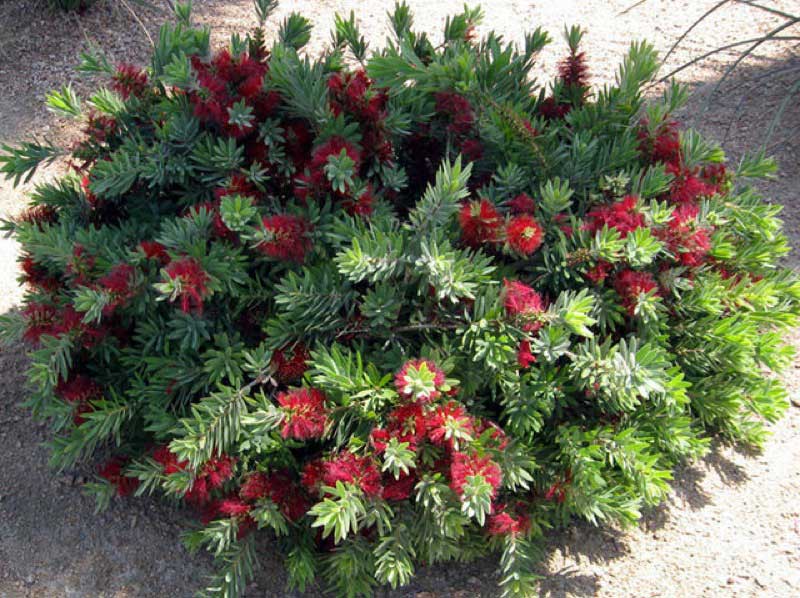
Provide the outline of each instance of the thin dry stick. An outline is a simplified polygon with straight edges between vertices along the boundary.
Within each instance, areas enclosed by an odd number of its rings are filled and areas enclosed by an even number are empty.
[[[120,0],[124,7],[129,11],[136,21],[140,26],[148,40],[151,46],[151,47],[155,47],[154,42],[147,29],[143,22],[132,8],[127,2],[126,0]]]

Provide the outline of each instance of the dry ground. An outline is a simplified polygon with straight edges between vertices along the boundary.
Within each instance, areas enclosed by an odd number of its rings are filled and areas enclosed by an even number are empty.
[[[549,560],[543,566],[542,596],[674,597],[719,596],[794,597],[800,593],[800,411],[792,407],[761,455],[749,455],[718,445],[707,459],[678,471],[670,503],[648,515],[638,528],[624,532],[598,530],[583,524],[549,538]],[[144,498],[114,505],[110,511],[97,517],[73,475],[53,476],[46,466],[45,429],[33,424],[19,403],[24,400],[23,373],[27,361],[19,345],[0,355],[0,597],[174,597],[191,595],[208,571],[208,560],[186,554],[177,537],[183,513]],[[106,49],[115,60],[143,62],[148,46],[147,38],[121,2],[105,1],[78,17],[47,14],[43,0],[0,0],[0,143],[35,135],[68,142],[75,126],[52,118],[41,105],[45,92],[70,80],[87,89],[71,72],[80,51],[91,40]],[[620,15],[634,0],[503,1],[488,2],[484,30],[493,28],[518,41],[526,31],[540,24],[556,35],[568,23],[587,27],[586,47],[597,85],[610,81],[630,40],[648,38],[664,51],[686,26],[716,2],[711,0],[653,0]],[[695,87],[696,95],[682,119],[723,143],[732,160],[760,142],[766,125],[788,88],[787,78],[753,80],[772,70],[798,66],[796,49],[776,44],[763,49],[732,82],[739,90],[701,115],[701,101],[732,57],[727,53],[682,73],[679,78]],[[422,569],[411,586],[385,596],[427,598],[496,596],[493,562]],[[729,7],[701,27],[670,60],[669,68],[718,45],[764,33],[777,20],[750,7]],[[800,106],[795,102],[772,146],[783,168],[779,179],[761,187],[772,200],[786,205],[785,218],[794,246],[800,246],[798,199],[800,164],[795,138],[800,121]],[[292,9],[308,15],[317,23],[312,53],[327,39],[334,13],[355,10],[368,40],[381,40],[386,36],[385,13],[391,1],[285,0],[273,25]],[[215,45],[254,22],[250,0],[194,0],[196,19],[213,26]],[[22,292],[15,280],[17,246],[10,240],[0,240],[0,314],[18,305]],[[446,15],[460,10],[461,0],[411,1],[418,28],[439,32]],[[281,563],[268,546],[264,548],[263,570],[247,595],[283,597]],[[23,208],[25,187],[16,190],[0,181],[0,218]],[[152,35],[163,16],[163,0],[151,0],[149,10],[130,2]],[[541,56],[542,72],[550,72],[566,46],[560,40]],[[799,361],[784,377],[795,399],[800,389]],[[777,8],[798,9],[798,0],[764,1]],[[59,172],[56,165],[36,175],[40,181]],[[791,341],[800,347],[800,331]],[[797,268],[796,252],[788,263]]]

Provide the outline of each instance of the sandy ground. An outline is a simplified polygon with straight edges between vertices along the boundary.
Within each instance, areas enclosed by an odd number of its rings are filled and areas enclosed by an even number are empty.
[[[579,525],[549,537],[549,559],[542,566],[541,596],[673,597],[704,596],[795,597],[800,593],[800,411],[791,407],[762,454],[747,454],[716,445],[710,456],[677,472],[670,502],[646,516],[640,527],[622,532]],[[186,514],[147,498],[117,503],[105,514],[94,516],[92,501],[80,493],[80,474],[54,475],[47,469],[46,430],[32,423],[23,407],[25,355],[20,345],[0,354],[0,597],[190,597],[210,570],[207,558],[187,554],[177,537]],[[89,88],[71,72],[81,50],[90,40],[105,48],[114,60],[143,62],[149,44],[146,36],[121,3],[103,2],[79,17],[47,14],[43,0],[0,0],[0,143],[36,135],[66,142],[74,133],[74,125],[51,117],[41,105],[46,91],[72,80],[80,90]],[[634,0],[563,0],[556,2],[511,0],[492,3],[482,30],[495,29],[516,40],[539,24],[557,36],[566,23],[587,27],[586,47],[596,84],[609,83],[631,39],[647,38],[665,51],[689,23],[714,4],[714,0],[652,0],[621,15]],[[790,77],[765,77],[769,72],[799,67],[796,48],[776,43],[761,50],[732,81],[737,90],[702,114],[702,101],[733,57],[726,53],[682,73],[679,78],[692,85],[697,94],[681,119],[722,142],[733,160],[760,142],[767,123],[785,95]],[[378,596],[427,598],[497,596],[493,561],[421,569],[411,586]],[[781,165],[780,179],[761,186],[769,198],[786,206],[785,219],[795,247],[800,246],[798,131],[800,104],[794,102],[771,146]],[[385,15],[392,1],[285,0],[271,27],[292,10],[304,13],[317,23],[310,51],[315,53],[328,38],[334,13],[355,10],[364,34],[375,43],[387,35]],[[671,58],[663,71],[711,48],[765,32],[779,20],[751,7],[728,7],[700,28]],[[255,23],[250,0],[194,0],[196,20],[212,25],[214,44]],[[22,293],[15,281],[17,245],[11,240],[0,240],[0,314],[18,306]],[[284,597],[281,559],[265,545],[261,571],[248,596]],[[418,27],[438,35],[446,16],[461,9],[462,0],[412,1]],[[0,218],[20,211],[28,185],[16,190],[0,181]],[[151,9],[135,9],[152,35],[163,16],[164,0],[151,0]],[[541,56],[542,73],[550,72],[566,46],[560,39]],[[784,376],[794,399],[800,389],[800,360]],[[797,0],[763,2],[787,10],[800,8]],[[58,164],[37,174],[36,181],[58,174]],[[795,252],[787,262],[797,268],[799,256]],[[800,348],[800,330],[790,340]]]

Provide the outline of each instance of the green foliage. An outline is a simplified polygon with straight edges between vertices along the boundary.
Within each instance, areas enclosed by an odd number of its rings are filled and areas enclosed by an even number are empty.
[[[541,88],[531,74],[548,34],[536,29],[518,46],[493,33],[475,38],[482,11],[468,8],[448,20],[439,46],[416,30],[409,6],[400,2],[389,16],[394,36],[383,50],[371,50],[353,15],[334,18],[331,47],[314,60],[304,50],[312,25],[302,14],[288,14],[268,47],[266,21],[277,6],[273,0],[255,0],[257,30],[231,37],[229,50],[211,53],[209,30],[192,26],[190,4],[176,4],[174,23],[162,26],[148,69],[117,71],[98,49],[84,54],[81,70],[108,80],[83,100],[68,86],[47,96],[50,110],[87,121],[86,134],[69,153],[77,172],[35,187],[29,209],[1,226],[22,245],[20,280],[28,285],[22,310],[0,317],[0,340],[30,342],[30,408],[53,427],[53,465],[62,469],[101,452],[115,456],[86,487],[100,510],[125,493],[160,494],[205,510],[209,522],[185,534],[188,548],[208,551],[219,567],[206,592],[215,596],[240,596],[257,567],[256,546],[263,535],[280,544],[291,588],[303,590],[318,582],[337,596],[371,596],[379,585],[406,586],[418,565],[481,558],[497,552],[503,596],[528,596],[535,591],[544,530],[581,518],[596,524],[634,525],[644,510],[666,499],[674,465],[705,453],[714,434],[758,446],[786,407],[786,391],[774,376],[793,356],[781,337],[800,314],[800,282],[777,263],[789,250],[776,206],[763,200],[752,182],[774,174],[776,164],[762,152],[746,155],[732,173],[721,148],[672,122],[687,93],[676,84],[647,106],[643,91],[659,67],[652,45],[632,43],[613,85],[593,92],[586,84],[581,28],[566,29],[569,54],[556,81]],[[42,141],[2,147],[0,171],[17,185],[66,151]]]

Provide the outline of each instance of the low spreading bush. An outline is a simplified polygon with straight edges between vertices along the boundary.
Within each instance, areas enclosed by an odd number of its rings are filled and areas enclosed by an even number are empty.
[[[352,16],[336,20],[332,46],[316,61],[301,55],[311,24],[299,14],[288,16],[268,50],[262,28],[274,2],[258,0],[259,28],[212,53],[208,30],[191,27],[187,7],[177,5],[177,23],[162,27],[150,67],[111,66],[101,54],[85,55],[81,70],[106,76],[108,84],[82,103],[69,87],[49,95],[50,108],[83,121],[84,137],[68,150],[70,173],[35,188],[29,209],[4,226],[19,239],[26,294],[22,312],[5,316],[5,332],[31,343],[30,406],[54,425],[53,465],[63,468],[94,455],[111,454],[89,487],[103,508],[115,496],[158,492],[196,507],[202,522],[185,540],[216,555],[221,570],[208,591],[225,596],[239,595],[256,567],[259,535],[277,536],[291,585],[302,589],[321,576],[323,587],[340,596],[369,595],[376,584],[407,585],[417,565],[500,553],[500,585],[508,596],[531,591],[542,531],[578,516],[595,523],[634,523],[644,508],[663,501],[674,464],[704,453],[712,434],[757,445],[785,407],[785,391],[768,373],[791,360],[780,331],[796,323],[800,284],[775,262],[788,251],[775,206],[763,201],[747,181],[771,173],[774,165],[762,156],[747,157],[730,169],[722,150],[672,119],[686,94],[674,84],[661,99],[645,107],[641,90],[657,72],[657,53],[646,43],[632,44],[612,86],[591,92],[579,28],[567,31],[569,52],[548,88],[536,86],[530,70],[549,36],[537,29],[518,47],[493,33],[476,39],[477,9],[448,19],[441,44],[416,31],[405,4],[389,15],[395,38],[370,57]],[[64,152],[49,144],[32,142],[4,149],[0,169],[18,182]]]

